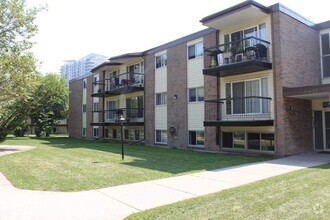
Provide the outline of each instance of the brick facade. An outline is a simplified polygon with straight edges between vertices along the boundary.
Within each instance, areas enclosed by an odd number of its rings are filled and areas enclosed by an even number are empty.
[[[80,138],[81,136],[82,122],[82,95],[83,81],[81,80],[75,80],[75,81],[69,83],[69,92],[70,90],[69,97],[69,117],[68,124],[69,136],[73,138]]]
[[[320,65],[319,36],[318,31],[304,24],[281,12],[276,12],[272,14],[273,41],[273,59],[275,106],[275,133],[276,155],[287,155],[313,149],[312,118],[311,105],[310,101],[283,97],[283,87],[295,87],[320,84],[321,80]]]
[[[154,145],[155,141],[155,87],[155,61],[154,54],[150,54],[145,57],[145,86],[144,91],[145,91],[144,95],[145,103],[144,101],[145,107],[145,144],[150,146]]]
[[[170,135],[168,131],[168,145],[183,148],[187,147],[188,143],[187,121],[188,117],[187,102],[187,48],[186,44],[181,44],[167,50],[167,57],[168,61],[167,70],[167,120],[168,118],[167,125],[168,129],[172,127],[176,128],[177,132],[177,135]],[[173,99],[174,95],[177,95],[177,100]]]

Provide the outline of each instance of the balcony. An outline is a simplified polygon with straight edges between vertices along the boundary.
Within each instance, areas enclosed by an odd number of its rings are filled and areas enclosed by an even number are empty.
[[[105,120],[102,122],[91,123],[91,125],[96,126],[100,125],[103,126],[120,125],[121,121],[119,120],[121,116],[125,118],[124,126],[143,126],[144,124],[144,109],[142,108],[122,108],[120,109],[115,109],[100,111],[94,111],[93,114],[101,114],[104,116],[100,117],[100,116],[97,118],[102,118]]]
[[[267,97],[250,96],[248,97],[233,98],[229,98],[214,100],[205,100],[205,117],[204,126],[273,126],[273,121],[271,111],[271,98]]]
[[[106,79],[103,81],[93,82],[94,85],[99,85],[100,89],[95,93],[92,94],[92,97],[101,97],[105,96],[105,97],[118,95],[131,93],[144,90],[144,74],[142,73],[134,73],[130,72],[128,73],[124,73],[114,77]]]
[[[203,74],[206,75],[221,77],[240,74],[255,72],[272,69],[272,65],[271,60],[269,47],[270,43],[266,41],[259,38],[253,37],[249,37],[241,40],[229,42],[215,47],[205,49],[205,51],[210,57],[210,62],[208,68],[203,69]]]

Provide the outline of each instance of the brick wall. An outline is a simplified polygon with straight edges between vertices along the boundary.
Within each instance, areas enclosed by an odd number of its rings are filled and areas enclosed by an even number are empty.
[[[69,97],[69,111],[68,130],[69,136],[75,138],[80,138],[81,136],[82,122],[82,95],[83,81],[81,80],[76,80],[78,81],[71,82],[69,85],[69,92],[70,90]]]
[[[167,101],[168,123],[167,121],[168,128],[173,127],[177,128],[177,136],[173,136],[168,133],[168,145],[172,145],[176,147],[182,148],[186,148],[188,144],[187,119],[188,119],[187,106],[187,47],[185,43],[184,43],[168,49],[167,52],[168,65],[167,66]],[[173,99],[174,95],[178,95],[176,100]]]
[[[154,54],[150,54],[145,57],[145,75],[144,92],[144,96],[145,104],[144,102],[145,114],[144,122],[145,124],[145,144],[150,146],[154,145],[155,139],[154,141],[155,133],[154,135],[155,123],[155,103],[155,71]]]
[[[295,87],[320,84],[320,63],[319,40],[318,32],[313,29],[281,12],[276,12],[272,14],[273,40],[273,59],[274,76],[275,108],[275,131],[276,155],[288,155],[313,149],[312,118],[312,113],[305,109],[311,109],[311,105],[310,101],[283,97],[283,87]]]
[[[218,78],[214,76],[204,76],[204,96],[205,100],[212,100],[217,99],[217,82]],[[217,140],[216,142],[217,137],[216,132],[217,134],[217,128],[215,127],[204,127],[205,149],[211,151],[219,151],[219,145],[217,145]],[[205,48],[209,48],[217,45],[217,38],[218,32],[214,32],[214,33],[204,36],[203,41],[204,46]],[[206,52],[204,55],[204,67],[207,69],[210,63],[210,56],[208,56]],[[220,96],[220,92],[219,90],[219,94]],[[205,110],[205,114],[207,113]],[[207,103],[204,104],[207,105]]]

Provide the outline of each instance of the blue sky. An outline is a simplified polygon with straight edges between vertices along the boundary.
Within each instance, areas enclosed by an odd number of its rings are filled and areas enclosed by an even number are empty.
[[[36,43],[33,51],[40,62],[41,62],[40,69],[43,73],[50,72],[58,72],[64,60],[73,60],[78,59],[92,52],[108,56],[109,57],[125,53],[143,51],[162,44],[206,28],[199,21],[201,18],[239,3],[244,0],[168,0],[164,1],[148,0],[90,0],[86,1],[76,0],[27,0],[28,5],[48,4],[48,10],[39,14],[37,21],[39,28],[39,35],[33,39]],[[266,6],[279,2],[310,20],[316,23],[322,22],[330,19],[329,10],[330,2],[323,0],[255,0]]]

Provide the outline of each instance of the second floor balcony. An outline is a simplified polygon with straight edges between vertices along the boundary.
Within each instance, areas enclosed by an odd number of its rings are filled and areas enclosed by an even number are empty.
[[[125,126],[143,126],[144,124],[144,109],[142,108],[119,108],[117,109],[112,109],[101,111],[94,111],[93,114],[93,118],[97,118],[98,122],[93,121],[92,125],[101,125],[108,126],[115,125],[119,125],[123,122],[120,119],[122,117],[125,119],[123,123],[124,123]]]
[[[255,37],[250,37],[240,40],[234,41],[219,45],[215,47],[208,48],[204,49],[210,58],[209,65],[203,71],[203,75],[210,75],[214,76],[221,77],[232,75],[248,73],[261,71],[265,70],[272,69],[271,57],[269,48],[270,44],[269,42]]]
[[[139,73],[130,72],[121,74],[108,78],[104,79],[104,81],[94,82],[94,87],[96,84],[99,88],[97,92],[92,94],[92,97],[100,97],[105,96],[105,97],[117,95],[126,94],[144,90],[144,73]]]
[[[271,104],[271,98],[267,97],[251,96],[246,97],[228,98],[214,100],[205,100],[205,117],[204,126],[273,126],[273,116]]]

